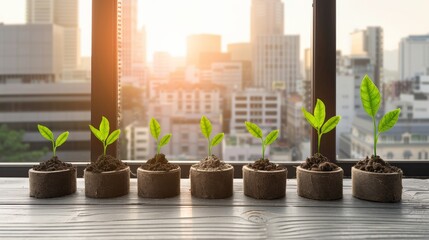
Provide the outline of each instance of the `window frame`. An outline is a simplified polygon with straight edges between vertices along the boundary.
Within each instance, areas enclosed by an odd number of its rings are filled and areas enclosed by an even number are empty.
[[[91,111],[91,124],[98,126],[102,116],[106,116],[109,120],[112,129],[119,127],[119,102],[120,64],[118,60],[118,49],[121,36],[117,34],[122,26],[117,20],[121,13],[121,0],[92,0],[92,36]],[[336,0],[313,0],[313,14],[312,65],[313,63],[311,84],[312,90],[312,101],[313,107],[317,98],[323,99],[326,104],[327,116],[333,116],[336,112],[336,5]],[[406,177],[429,178],[429,161],[414,160],[408,161],[391,160],[389,162],[403,169]],[[324,141],[331,144],[322,144],[321,151],[330,159],[334,159],[339,166],[344,169],[344,176],[349,177],[351,173],[351,168],[357,160],[336,160],[336,135],[335,130],[324,136]],[[35,163],[0,163],[0,177],[28,177],[28,171]],[[95,161],[102,149],[98,139],[91,135],[91,160]],[[295,167],[300,164],[300,161],[282,164],[288,168],[288,178],[295,178]],[[182,177],[188,177],[189,167],[195,162],[189,161],[180,161],[178,164],[182,167]],[[241,178],[241,169],[245,162],[229,162],[235,167],[235,177]],[[313,154],[317,149],[317,133],[312,129],[311,149]],[[77,162],[73,164],[78,168],[78,176],[82,177],[87,162]],[[134,172],[144,161],[126,161]],[[117,155],[117,141],[108,150],[108,154]]]

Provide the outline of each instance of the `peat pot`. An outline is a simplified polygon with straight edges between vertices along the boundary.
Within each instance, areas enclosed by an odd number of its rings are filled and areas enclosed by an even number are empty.
[[[302,197],[317,200],[335,200],[343,198],[343,169],[341,168],[331,171],[314,171],[305,169],[298,166],[296,170],[297,182],[297,194]]]
[[[69,195],[76,192],[76,181],[77,175],[75,167],[70,169],[53,171],[38,171],[31,169],[29,171],[29,188],[31,197],[40,198],[48,198],[59,197]]]
[[[84,170],[85,186],[85,196],[92,198],[111,198],[126,195],[129,193],[130,177],[130,168],[128,167],[121,170],[115,171],[111,171],[96,173],[90,171]]]
[[[233,194],[233,185],[234,169],[231,165],[227,169],[215,171],[203,170],[197,169],[191,165],[190,171],[191,193],[192,196],[200,198],[215,199],[221,199],[231,197]]]
[[[176,196],[180,194],[180,188],[181,168],[179,167],[173,170],[167,171],[157,171],[145,170],[140,167],[137,169],[138,189],[138,196],[146,198],[167,198]]]
[[[378,173],[363,171],[356,168],[352,166],[352,192],[353,196],[360,199],[378,202],[397,202],[401,201],[402,193],[402,173]]]
[[[257,199],[276,199],[281,198],[285,196],[286,190],[287,169],[271,171],[256,170],[245,165],[242,169],[243,173],[243,186],[245,195]]]

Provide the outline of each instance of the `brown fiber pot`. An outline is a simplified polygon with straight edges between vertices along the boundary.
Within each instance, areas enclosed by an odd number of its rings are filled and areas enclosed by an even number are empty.
[[[352,167],[352,192],[353,196],[360,199],[378,202],[397,202],[401,201],[402,195],[402,173],[378,173],[363,171]]]
[[[335,200],[343,198],[343,169],[339,168],[333,171],[314,171],[305,169],[298,166],[296,170],[297,182],[297,194],[302,197],[317,200]]]
[[[242,167],[243,175],[243,186],[245,195],[257,199],[276,199],[284,197],[286,193],[286,189],[287,169],[272,171],[268,171],[256,170],[249,167],[246,165]]]
[[[213,199],[221,199],[231,197],[233,194],[233,185],[234,169],[231,165],[230,167],[224,170],[214,171],[201,170],[194,168],[196,167],[191,166],[190,170],[191,194],[192,196],[200,198]]]
[[[155,171],[145,170],[140,167],[137,169],[138,189],[138,196],[146,198],[167,198],[176,196],[180,194],[180,188],[181,168],[179,167],[176,169],[168,171]]]
[[[41,198],[49,198],[65,196],[76,192],[76,178],[77,176],[75,167],[70,169],[54,171],[38,171],[31,169],[29,171],[29,183],[30,197]]]
[[[92,198],[111,198],[126,195],[129,193],[130,177],[130,168],[128,167],[118,171],[111,171],[98,173],[94,173],[90,171],[84,170],[85,186],[85,196]]]

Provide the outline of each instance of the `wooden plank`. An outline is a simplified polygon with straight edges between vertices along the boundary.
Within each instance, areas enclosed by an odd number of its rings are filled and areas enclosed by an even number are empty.
[[[296,180],[288,180],[287,198],[271,201],[256,200],[242,195],[241,179],[235,179],[235,192],[232,198],[221,200],[208,200],[192,198],[189,192],[189,179],[182,179],[182,192],[179,197],[168,199],[143,199],[137,197],[135,178],[131,182],[131,191],[128,196],[112,199],[89,199],[84,196],[82,179],[78,179],[78,193],[67,197],[52,199],[35,199],[28,197],[28,178],[0,178],[0,239],[17,238],[55,238],[66,239],[89,238],[118,238],[122,239],[143,238],[213,238],[217,239],[230,238],[254,239],[261,238],[291,238],[330,239],[353,238],[426,239],[429,234],[429,180],[404,179],[404,199],[401,203],[393,204],[372,203],[353,198],[350,193],[350,180],[345,180],[345,195],[343,200],[322,202],[301,198],[296,195]]]

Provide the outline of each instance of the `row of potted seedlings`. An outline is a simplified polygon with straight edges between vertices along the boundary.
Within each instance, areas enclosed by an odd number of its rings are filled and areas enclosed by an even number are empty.
[[[363,79],[360,87],[362,106],[374,122],[374,154],[358,162],[352,169],[352,193],[354,197],[365,200],[381,202],[397,202],[401,200],[402,190],[402,170],[387,163],[377,155],[376,150],[377,141],[380,134],[389,130],[394,126],[399,117],[400,108],[386,113],[376,125],[376,116],[380,106],[381,98],[380,92],[370,78],[366,75]],[[328,159],[320,153],[322,135],[327,133],[334,129],[340,120],[340,116],[331,117],[325,122],[325,106],[321,99],[317,99],[313,114],[302,108],[303,115],[310,125],[314,128],[318,135],[318,152],[308,158],[296,169],[297,183],[297,192],[299,196],[317,200],[332,200],[341,199],[343,195],[343,169]],[[120,130],[115,130],[110,133],[109,121],[103,116],[98,129],[90,125],[90,130],[103,144],[104,152],[97,160],[88,165],[84,172],[86,197],[95,198],[108,198],[122,196],[129,193],[130,167],[118,159],[106,154],[107,147],[119,138]],[[189,175],[191,186],[191,195],[198,198],[219,199],[231,197],[233,193],[233,181],[234,171],[233,166],[224,162],[212,153],[212,148],[222,141],[224,134],[220,132],[211,138],[212,126],[209,120],[204,115],[200,122],[201,131],[208,143],[208,156],[191,166]],[[243,166],[243,189],[245,195],[258,199],[276,199],[284,197],[286,189],[287,169],[271,162],[265,158],[265,148],[278,138],[279,131],[275,130],[264,136],[263,132],[259,126],[250,122],[245,122],[246,128],[251,135],[261,140],[262,148],[262,157],[253,163]],[[150,122],[150,132],[157,145],[157,154],[139,167],[137,171],[138,185],[138,196],[149,198],[166,198],[180,195],[180,183],[181,171],[180,166],[170,163],[161,152],[161,148],[169,143],[172,135],[168,133],[161,138],[161,126],[153,117]],[[29,170],[30,192],[30,197],[43,198],[58,197],[74,193],[76,189],[76,169],[70,164],[60,161],[56,155],[56,148],[66,142],[69,132],[61,133],[56,140],[53,134],[46,126],[38,125],[39,131],[43,137],[52,142],[53,156],[50,160],[43,162]]]

